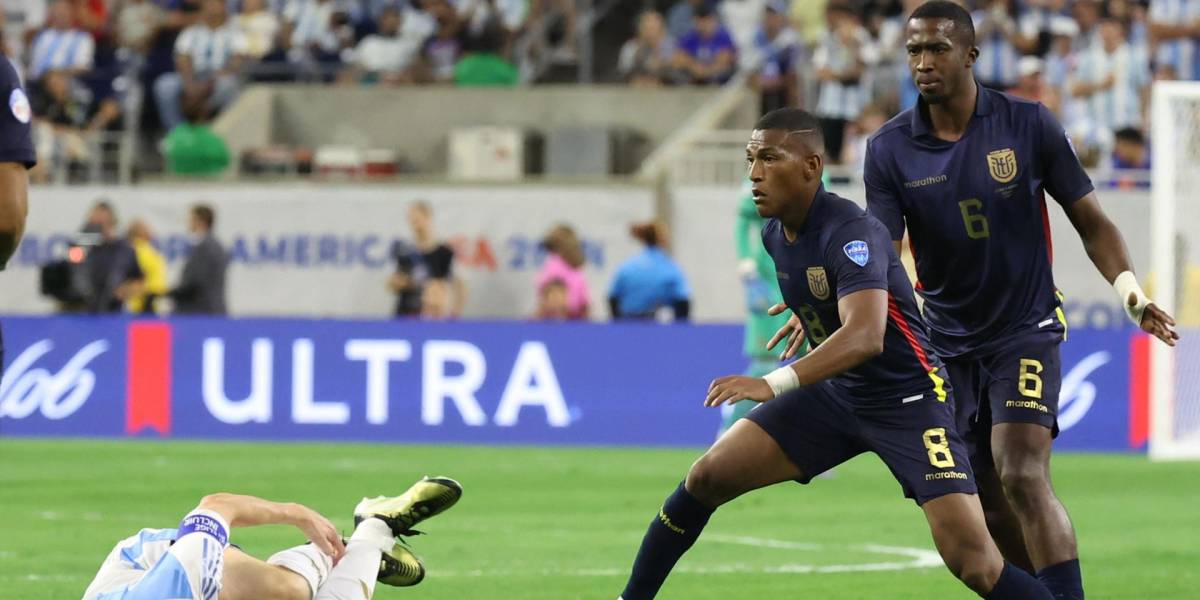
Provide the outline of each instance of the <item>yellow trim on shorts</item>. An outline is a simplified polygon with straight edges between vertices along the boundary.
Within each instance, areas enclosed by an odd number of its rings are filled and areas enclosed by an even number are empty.
[[[1055,295],[1060,304],[1056,307],[1055,312],[1056,315],[1064,329],[1063,334],[1063,340],[1066,342],[1069,328],[1065,314],[1061,306],[1065,303],[1065,296],[1062,291],[1055,289]]]
[[[938,401],[943,403],[947,401],[947,394],[944,385],[944,379],[937,375],[938,368],[934,368],[927,373],[933,382],[934,386],[934,392]]]

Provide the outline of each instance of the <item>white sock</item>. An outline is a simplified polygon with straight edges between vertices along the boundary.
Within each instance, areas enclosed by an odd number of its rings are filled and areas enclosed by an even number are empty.
[[[315,595],[315,600],[368,600],[372,597],[378,574],[382,553],[392,548],[395,542],[392,531],[385,522],[376,518],[369,518],[360,523],[347,544],[346,552]]]
[[[281,566],[296,573],[305,579],[311,590],[310,598],[315,596],[317,591],[328,577],[332,566],[332,561],[329,557],[313,544],[306,544],[277,552],[266,561],[270,564]]]

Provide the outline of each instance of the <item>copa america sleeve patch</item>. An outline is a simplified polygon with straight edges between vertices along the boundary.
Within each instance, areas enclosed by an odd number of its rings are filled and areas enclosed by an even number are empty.
[[[24,124],[29,123],[32,115],[31,108],[28,99],[23,90],[19,88],[14,88],[10,94],[9,103],[10,110],[14,117],[20,122]]]
[[[861,240],[853,240],[844,245],[843,250],[846,256],[857,265],[861,267],[865,266],[869,259],[869,249],[867,243]]]

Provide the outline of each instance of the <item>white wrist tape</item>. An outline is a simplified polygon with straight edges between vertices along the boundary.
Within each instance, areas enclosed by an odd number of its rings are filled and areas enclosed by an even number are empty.
[[[789,365],[778,368],[762,377],[771,388],[776,397],[800,387],[800,383],[797,372]]]
[[[1146,307],[1153,302],[1146,295],[1140,286],[1134,274],[1130,271],[1124,271],[1115,278],[1112,285],[1119,297],[1122,305],[1128,315],[1135,325],[1140,325]],[[1136,304],[1130,305],[1129,300],[1131,293],[1136,297]]]

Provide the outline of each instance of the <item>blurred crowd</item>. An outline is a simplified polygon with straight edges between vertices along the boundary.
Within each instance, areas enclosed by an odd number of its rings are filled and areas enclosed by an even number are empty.
[[[808,107],[822,119],[830,162],[860,167],[867,137],[895,113],[915,104],[917,93],[908,72],[904,35],[905,18],[924,0],[679,0],[665,7],[652,7],[638,17],[637,32],[620,50],[620,72],[631,85],[723,84],[741,68],[761,94],[762,111],[790,105]],[[972,0],[960,2],[973,13],[980,56],[973,70],[983,85],[1043,102],[1053,110],[1071,134],[1087,166],[1149,169],[1147,146],[1149,89],[1152,81],[1165,79],[1200,80],[1200,0]]]
[[[38,123],[38,150],[44,162],[84,162],[95,149],[87,144],[88,133],[120,130],[127,125],[162,136],[182,125],[201,125],[231,103],[245,83],[256,81],[298,81],[372,85],[451,83],[459,85],[516,85],[519,73],[512,59],[516,40],[537,19],[553,13],[557,27],[556,47],[524,49],[573,58],[574,1],[561,0],[0,0],[4,52],[24,75]]]
[[[105,149],[103,132],[140,131],[161,147],[173,172],[220,172],[231,158],[205,124],[252,81],[298,81],[366,85],[449,83],[460,85],[517,85],[531,53],[569,62],[576,60],[578,0],[0,0],[4,51],[24,74],[38,124],[36,138],[43,165],[76,164]],[[597,30],[595,64],[634,86],[725,84],[741,71],[761,94],[762,111],[787,105],[808,107],[822,118],[832,163],[859,164],[866,136],[889,116],[915,103],[916,92],[908,75],[903,35],[905,18],[922,0],[646,0],[617,3],[608,18],[628,21],[633,37],[607,45]],[[1149,85],[1156,79],[1197,79],[1200,68],[1200,0],[963,0],[975,18],[980,58],[974,69],[982,84],[1045,102],[1066,125],[1087,165],[1147,167],[1150,158],[1145,149]]]

